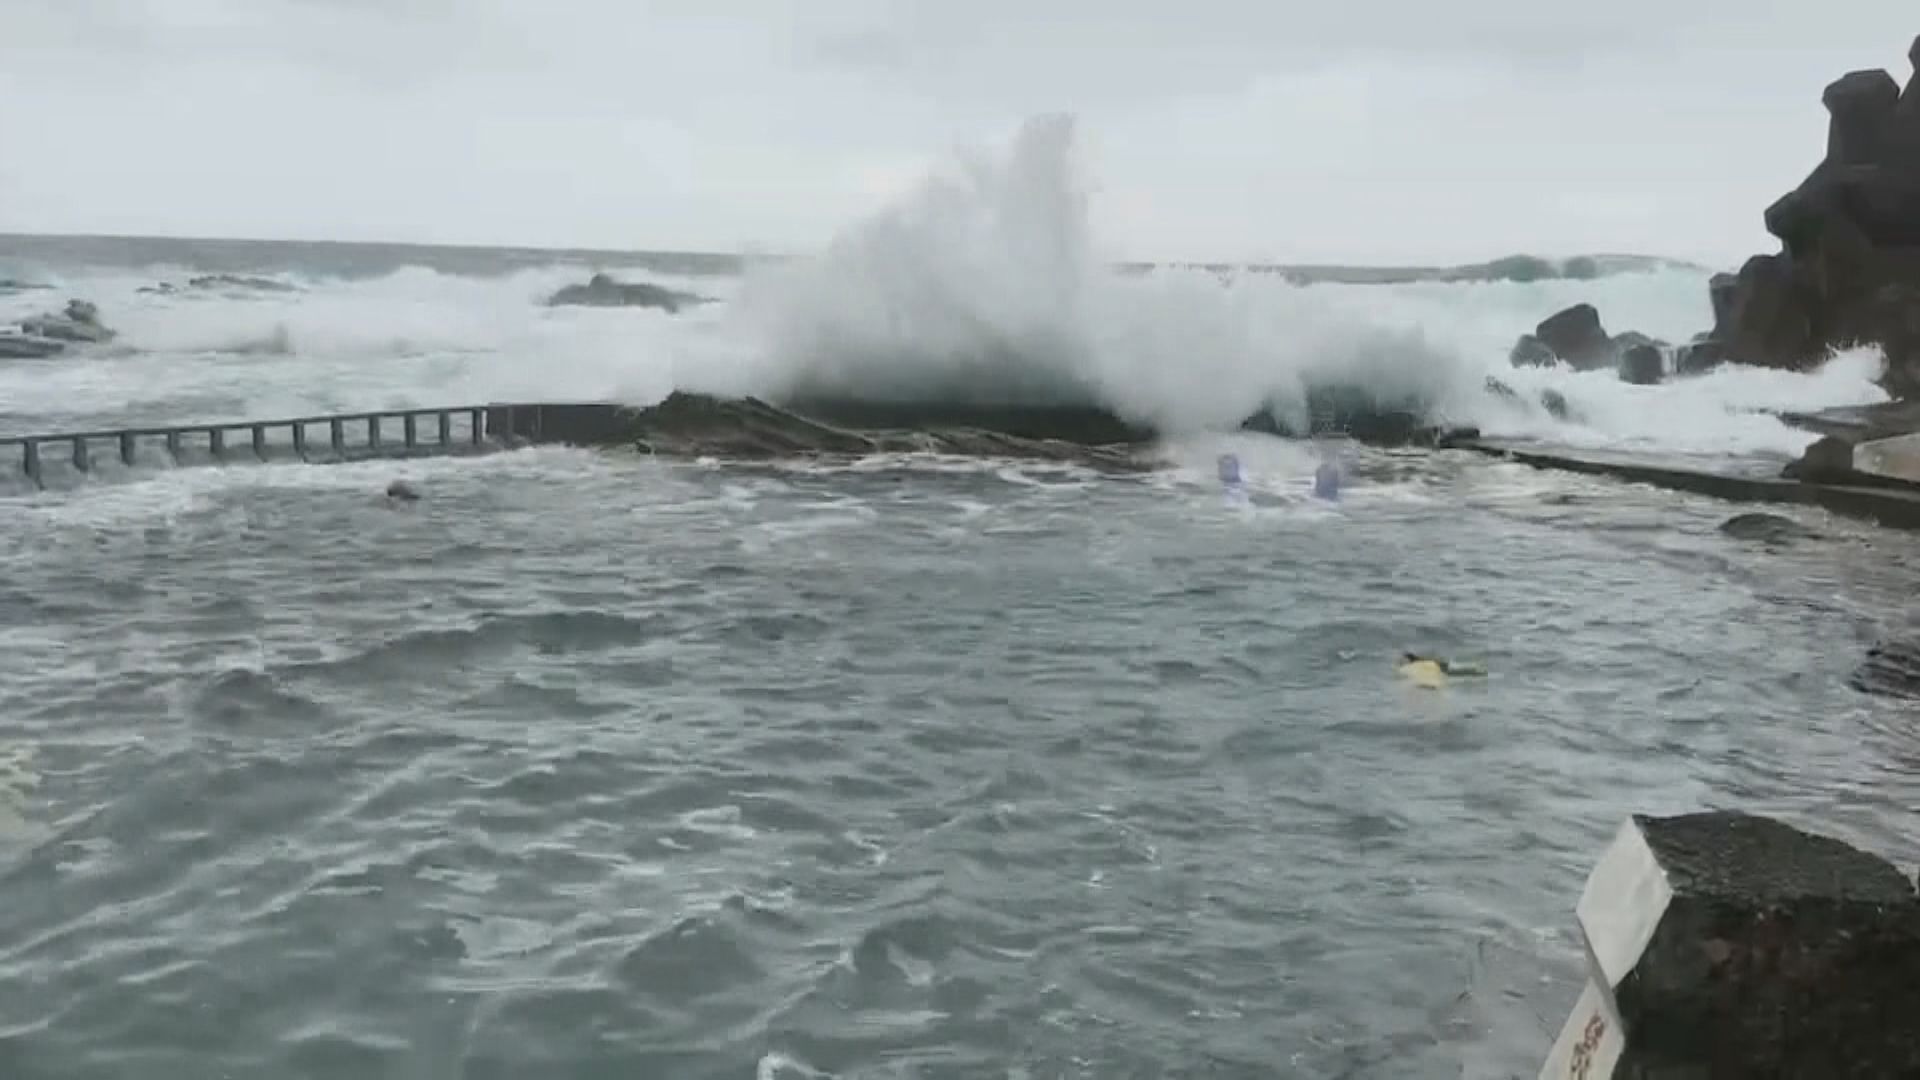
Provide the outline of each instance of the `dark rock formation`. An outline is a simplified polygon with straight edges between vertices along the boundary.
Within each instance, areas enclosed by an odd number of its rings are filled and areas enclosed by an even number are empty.
[[[1546,389],[1541,392],[1539,400],[1541,407],[1556,419],[1567,420],[1570,415],[1570,409],[1564,396],[1558,390]],[[1484,382],[1484,386],[1488,393],[1517,403],[1522,400],[1519,394],[1511,386],[1492,376],[1487,376]]]
[[[1572,415],[1571,410],[1563,394],[1556,390],[1548,389],[1541,393],[1541,403],[1550,415],[1559,420],[1568,420]]]
[[[1660,381],[1665,371],[1665,343],[1634,330],[1611,336],[1604,329],[1598,311],[1591,304],[1581,303],[1559,312],[1540,323],[1532,334],[1521,335],[1508,358],[1513,366],[1549,366],[1562,360],[1579,371],[1616,367],[1627,381]],[[1650,364],[1642,353],[1631,370],[1625,368],[1626,358],[1636,350],[1652,347],[1657,362]]]
[[[1785,422],[1817,434],[1839,436],[1851,445],[1920,431],[1920,402],[1895,401],[1870,405],[1838,407],[1809,413],[1787,412],[1778,415]]]
[[[1716,368],[1728,360],[1729,356],[1724,344],[1711,337],[1711,333],[1703,333],[1688,344],[1679,348],[1675,355],[1674,372],[1675,376],[1688,376],[1704,374]]]
[[[1582,370],[1605,366],[1616,359],[1610,339],[1602,326],[1597,309],[1589,304],[1582,303],[1552,315],[1538,325],[1534,336],[1557,357]]]
[[[1510,363],[1516,367],[1528,366],[1545,367],[1553,365],[1558,359],[1553,349],[1548,346],[1534,334],[1524,334],[1518,340],[1510,353]]]
[[[1634,815],[1598,863],[1577,906],[1589,958],[1589,981],[1540,1075],[1589,1077],[1848,1077],[1920,1075],[1920,943],[1920,905],[1913,882],[1884,859],[1768,819],[1731,811],[1663,818]]]
[[[547,302],[549,306],[651,307],[675,313],[685,306],[710,302],[710,298],[682,292],[647,283],[623,283],[603,273],[595,273],[587,284],[567,286],[557,291]]]
[[[856,457],[879,453],[934,453],[1070,462],[1110,471],[1140,471],[1158,467],[1150,453],[1159,433],[1092,407],[891,403],[820,398],[777,404],[750,397],[725,398],[677,391],[655,405],[640,409],[596,403],[572,405],[492,406],[486,412],[487,435],[511,443],[560,443],[585,446],[632,446],[662,456],[755,459],[786,457]],[[1436,426],[1407,415],[1377,410],[1342,418],[1348,426],[1323,429],[1366,441],[1439,447],[1478,437],[1477,430]],[[1292,436],[1323,433],[1288,431],[1268,410],[1247,419],[1244,429]]]
[[[1146,441],[1101,444],[1019,435],[959,425],[909,429],[847,429],[753,398],[723,398],[677,391],[653,407],[613,410],[602,406],[545,406],[538,415],[513,415],[503,406],[489,412],[487,431],[529,440],[595,446],[632,446],[662,456],[759,460],[787,457],[849,458],[879,453],[935,453],[1045,460],[1079,464],[1110,471],[1137,472],[1156,467],[1145,453]]]
[[[1824,361],[1834,350],[1859,345],[1880,345],[1890,359],[1885,384],[1896,396],[1920,393],[1920,196],[1920,74],[1903,92],[1885,71],[1855,71],[1828,85],[1822,99],[1830,115],[1826,157],[1801,184],[1765,210],[1765,227],[1783,243],[1780,253],[1753,256],[1731,282],[1717,276],[1709,286],[1716,325],[1709,336],[1715,356],[1762,366],[1805,369]],[[1920,43],[1913,52],[1920,71]]]
[[[1817,483],[1853,483],[1858,475],[1853,467],[1854,442],[1840,436],[1828,435],[1818,439],[1803,452],[1802,456],[1784,467],[1782,474],[1785,478]]]
[[[1920,644],[1912,641],[1884,641],[1870,648],[1866,659],[1849,678],[1849,685],[1860,692],[1909,700],[1920,700]]]
[[[1757,541],[1770,546],[1779,546],[1793,541],[1818,539],[1818,533],[1788,518],[1773,514],[1755,512],[1736,515],[1719,525],[1720,532],[1736,539]]]
[[[1622,380],[1637,385],[1657,385],[1663,380],[1665,373],[1665,358],[1660,348],[1653,344],[1634,344],[1623,352],[1620,362],[1619,373]]]
[[[290,292],[299,291],[297,286],[274,279],[255,276],[227,274],[199,275],[188,280],[187,288],[201,290],[223,289],[233,291]]]
[[[35,359],[55,356],[65,351],[67,343],[49,338],[0,330],[0,359]]]
[[[36,316],[22,321],[20,328],[27,334],[69,343],[86,344],[106,343],[114,339],[116,333],[99,322],[97,306],[88,301],[76,299],[69,301],[62,313]]]
[[[404,480],[396,479],[389,484],[385,493],[388,498],[395,501],[408,502],[418,501],[420,497],[419,492],[411,485]]]
[[[0,359],[44,358],[62,354],[71,345],[99,344],[112,341],[116,334],[99,321],[97,306],[88,301],[76,299],[70,301],[62,312],[33,316],[21,321],[17,327],[0,330]]]

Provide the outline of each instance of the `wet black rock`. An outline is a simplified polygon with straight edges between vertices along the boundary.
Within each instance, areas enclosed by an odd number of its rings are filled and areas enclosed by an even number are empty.
[[[1870,649],[1865,660],[1850,677],[1849,685],[1863,693],[1920,701],[1920,642],[1895,640],[1878,643]]]
[[[1510,363],[1516,367],[1551,367],[1558,359],[1553,349],[1534,334],[1524,334],[1517,341],[1510,353]]]
[[[621,282],[604,273],[595,273],[586,285],[571,285],[558,290],[547,302],[549,306],[641,307],[660,309],[672,313],[678,312],[682,307],[711,302],[710,298],[678,291],[647,283],[629,283]]]
[[[1857,476],[1853,466],[1854,442],[1849,438],[1839,435],[1824,435],[1808,446],[1800,457],[1783,468],[1781,476],[1810,483],[1847,483]]]
[[[1718,528],[1721,533],[1737,539],[1755,541],[1771,546],[1778,546],[1797,541],[1819,539],[1819,533],[1789,518],[1770,513],[1752,512],[1739,514],[1723,522]]]
[[[88,301],[76,299],[70,301],[61,313],[35,316],[20,322],[20,328],[25,334],[76,344],[98,344],[112,341],[117,334],[100,322],[97,306]]]
[[[1660,348],[1654,344],[1635,344],[1625,350],[1620,359],[1619,374],[1623,381],[1638,385],[1657,385],[1663,380],[1665,373],[1665,358]]]
[[[1675,355],[1674,372],[1675,376],[1689,376],[1705,374],[1713,370],[1730,359],[1730,355],[1723,343],[1712,337],[1710,332],[1698,335],[1689,343],[1679,348]]]
[[[1746,364],[1802,370],[1818,365],[1839,348],[1879,345],[1890,360],[1884,385],[1896,396],[1920,395],[1920,209],[1920,73],[1902,90],[1887,71],[1852,71],[1829,85],[1821,98],[1830,116],[1827,146],[1822,160],[1800,185],[1767,208],[1763,216],[1767,229],[1782,242],[1780,252],[1751,257],[1731,282],[1716,276],[1710,287],[1716,324],[1711,334],[1727,358]],[[1920,71],[1920,40],[1915,43],[1916,68]]]
[[[1597,309],[1591,304],[1581,303],[1550,316],[1539,324],[1533,335],[1558,358],[1581,370],[1603,367],[1613,362],[1616,355],[1609,338],[1601,323]]]

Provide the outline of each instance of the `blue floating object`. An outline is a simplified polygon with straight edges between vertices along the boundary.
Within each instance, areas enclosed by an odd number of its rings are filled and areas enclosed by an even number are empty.
[[[1317,468],[1314,477],[1313,494],[1319,498],[1329,500],[1338,500],[1342,478],[1337,464],[1332,461],[1324,461]]]
[[[1219,479],[1222,483],[1231,487],[1237,487],[1244,482],[1243,472],[1241,463],[1236,455],[1230,453],[1220,455],[1217,462]]]

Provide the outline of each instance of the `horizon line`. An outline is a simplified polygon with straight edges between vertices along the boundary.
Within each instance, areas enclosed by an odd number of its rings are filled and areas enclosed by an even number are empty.
[[[0,245],[13,240],[42,241],[128,241],[246,245],[299,245],[346,248],[384,248],[612,256],[666,256],[747,261],[757,259],[779,260],[806,259],[808,253],[666,248],[622,248],[562,245],[485,243],[469,241],[435,242],[412,240],[353,240],[294,237],[220,236],[153,233],[22,232],[0,231]],[[1462,262],[1292,262],[1210,259],[1122,259],[1111,264],[1122,267],[1174,267],[1213,269],[1226,268],[1287,271],[1356,270],[1444,271],[1484,266],[1506,259],[1533,258],[1562,263],[1575,258],[1626,259],[1703,270],[1713,267],[1689,258],[1665,254],[1610,251],[1555,255],[1515,251]]]

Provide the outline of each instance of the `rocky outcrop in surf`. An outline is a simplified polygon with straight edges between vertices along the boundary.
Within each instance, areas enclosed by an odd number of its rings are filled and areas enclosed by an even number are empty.
[[[228,295],[252,293],[289,293],[301,291],[300,287],[288,282],[260,276],[220,273],[192,277],[182,286],[167,282],[142,287],[136,291],[143,294],[162,295],[178,295],[184,292],[218,292]]]
[[[1861,693],[1920,701],[1920,642],[1909,640],[1892,640],[1879,642],[1869,650],[1866,658],[1850,677],[1849,684]]]
[[[684,307],[712,302],[711,298],[678,291],[647,283],[629,283],[619,281],[604,273],[595,273],[585,285],[569,285],[557,291],[547,301],[548,306],[639,307],[655,308],[674,314]]]
[[[1916,70],[1904,89],[1884,70],[1852,71],[1829,85],[1821,98],[1830,116],[1826,156],[1803,182],[1764,211],[1766,229],[1782,242],[1780,252],[1752,256],[1736,275],[1715,277],[1710,287],[1716,325],[1693,344],[1705,355],[1760,366],[1803,370],[1818,365],[1839,348],[1879,345],[1888,357],[1885,387],[1898,397],[1920,395],[1920,41],[1909,51]]]
[[[944,423],[904,426],[913,417],[910,411],[891,418],[876,410],[866,413],[871,426],[854,429],[752,397],[727,398],[677,391],[651,407],[626,410],[617,429],[596,431],[590,441],[634,446],[646,453],[675,457],[761,460],[798,457],[855,458],[888,453],[927,453],[1053,461],[1123,472],[1143,471],[1154,467],[1144,439],[1104,440],[1119,429],[1084,427],[1090,418],[1079,410],[1067,410],[1053,432],[1069,437],[1053,437],[1038,410],[1027,410],[1021,426],[1031,434],[1017,434],[961,423],[957,414]],[[832,403],[816,402],[810,412],[832,414]],[[556,422],[550,410],[544,421],[550,427]],[[976,418],[992,423],[990,413]]]
[[[1512,366],[1548,366],[1563,362],[1577,370],[1588,371],[1615,367],[1625,381],[1643,384],[1660,383],[1665,373],[1667,344],[1632,330],[1615,336],[1606,333],[1598,311],[1592,304],[1580,303],[1554,314],[1538,324],[1533,333],[1522,335],[1509,354]]]
[[[11,327],[0,331],[0,359],[42,358],[58,355],[74,345],[104,344],[113,340],[117,334],[100,321],[97,306],[88,301],[73,299],[59,312],[32,316]]]
[[[1136,472],[1159,467],[1153,450],[1160,433],[1096,407],[889,402],[818,398],[777,404],[754,397],[723,397],[680,391],[651,406],[610,412],[603,406],[543,406],[537,431],[523,427],[523,418],[502,418],[520,438],[600,446],[632,446],[648,453],[671,457],[758,460],[786,458],[852,458],[894,453],[997,457],[1075,464],[1107,471]],[[1474,432],[1418,424],[1413,418],[1388,412],[1370,418],[1357,411],[1338,432],[1363,441],[1447,445]],[[1292,431],[1268,409],[1246,420],[1243,429],[1293,435],[1323,432]]]

